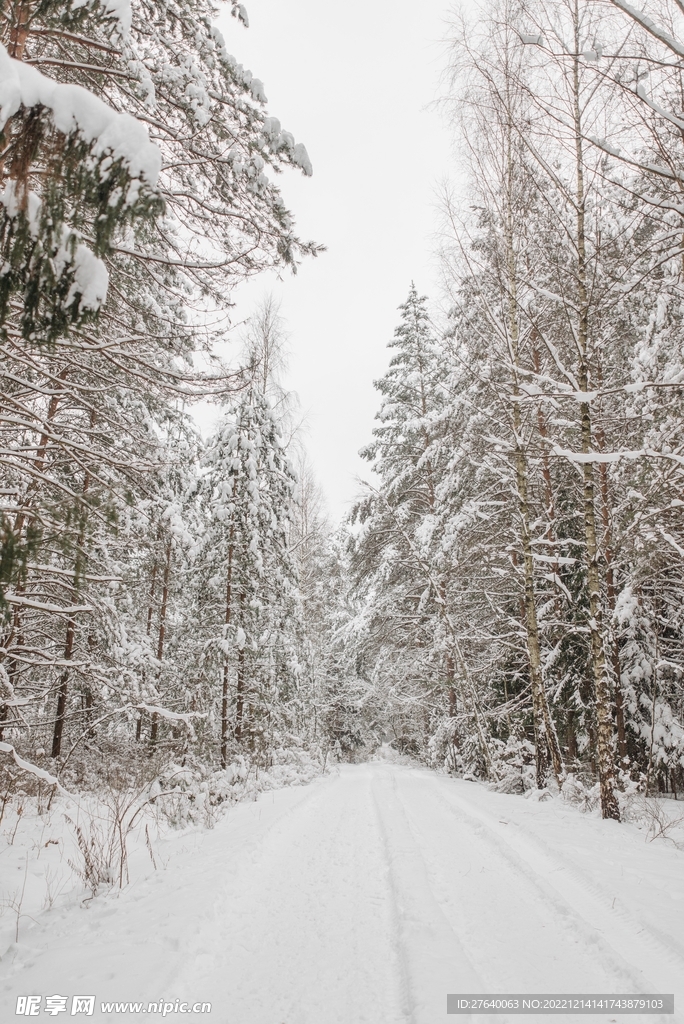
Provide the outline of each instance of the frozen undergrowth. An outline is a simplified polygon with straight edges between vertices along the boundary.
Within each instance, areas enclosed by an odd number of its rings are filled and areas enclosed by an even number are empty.
[[[552,777],[544,789],[537,788],[535,779],[534,746],[528,741],[511,737],[507,742],[493,741],[491,746],[498,778],[495,782],[483,783],[481,778],[464,769],[462,764],[454,763],[453,751],[449,750],[440,735],[431,749],[430,769],[485,786],[496,793],[521,796],[532,803],[554,801],[573,807],[583,814],[601,817],[599,783],[588,776],[568,772],[559,789]],[[648,793],[647,778],[643,775],[635,780],[626,772],[620,772],[618,778],[618,795],[623,823],[633,825],[643,833],[647,842],[661,840],[684,852],[684,801]],[[424,767],[423,763],[384,744],[378,753],[379,758],[400,764]]]
[[[646,841],[663,840],[684,851],[684,802],[668,798],[647,795],[643,790],[643,784],[625,778],[622,782],[622,790],[618,792],[622,821],[632,824],[645,833]],[[600,795],[598,783],[588,786],[571,773],[566,779],[561,790],[561,796],[564,801],[579,807],[583,811],[600,815]]]
[[[150,789],[150,800],[157,804],[161,814],[172,825],[179,826],[191,823],[212,827],[224,807],[246,799],[256,799],[260,793],[273,789],[308,783],[326,770],[326,758],[322,755],[314,756],[304,749],[280,748],[272,752],[269,766],[250,765],[244,757],[239,757],[224,770],[212,770],[198,762],[186,761],[185,765],[169,764]]]
[[[684,801],[645,794],[643,783],[626,778],[621,780],[622,789],[618,791],[622,822],[633,825],[644,834],[646,841],[662,840],[684,851]],[[600,790],[598,782],[587,783],[574,774],[568,773],[559,792],[555,784],[541,790],[533,786],[525,790],[523,797],[533,803],[557,800],[576,808],[582,813],[600,817]],[[511,792],[493,785],[492,789],[496,791]]]
[[[502,794],[519,795],[532,802],[560,801],[576,808],[581,812],[600,816],[600,790],[598,782],[590,777],[571,772],[566,775],[559,790],[554,780],[550,779],[545,789],[537,788],[535,780],[534,745],[528,741],[512,737],[506,742],[493,740],[491,748],[498,781],[489,783],[489,789]],[[646,776],[642,774],[636,780],[626,772],[618,772],[618,796],[623,822],[633,824],[644,834],[647,841],[664,840],[684,850],[684,800],[650,794]],[[478,778],[466,771],[453,770],[450,759],[444,756],[444,743],[435,747],[432,767],[436,767],[437,758],[441,757],[443,762],[440,768],[450,774],[455,774],[468,781],[479,782]]]
[[[40,914],[58,907],[87,906],[94,897],[121,889],[165,868],[180,837],[213,827],[226,809],[242,801],[256,800],[264,791],[305,784],[330,770],[327,759],[304,750],[283,748],[274,752],[269,767],[254,766],[241,756],[224,770],[211,771],[198,763],[169,764],[150,785],[126,788],[115,784],[70,800],[42,784],[29,793],[18,792],[0,802],[0,956],[13,947]]]

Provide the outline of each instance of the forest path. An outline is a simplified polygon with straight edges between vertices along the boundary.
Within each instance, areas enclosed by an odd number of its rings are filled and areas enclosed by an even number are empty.
[[[538,804],[416,768],[380,761],[349,767],[307,786],[266,793],[257,802],[235,806],[212,831],[186,835],[166,844],[167,867],[83,908],[71,906],[47,913],[0,965],[0,1020],[13,1019],[17,994],[97,994],[94,1021],[155,1020],[157,1014],[101,1012],[101,1001],[211,1001],[212,1014],[169,1013],[172,1020],[249,1024],[426,1024],[447,1021],[446,992],[673,993],[684,1003],[684,854],[663,842],[647,844],[638,829],[585,815],[556,801]],[[563,1016],[558,1020],[649,1021],[684,1019],[614,1014],[598,1018]],[[542,1022],[556,1017],[500,1015],[474,1021]]]

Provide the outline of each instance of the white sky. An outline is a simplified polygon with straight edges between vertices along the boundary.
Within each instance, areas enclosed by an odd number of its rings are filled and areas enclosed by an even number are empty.
[[[421,292],[436,295],[437,271],[431,253],[436,222],[436,189],[449,171],[449,140],[438,111],[429,108],[438,94],[449,0],[370,0],[353,5],[314,0],[244,0],[251,24],[248,31],[228,16],[220,23],[230,52],[265,84],[269,113],[306,146],[315,171],[311,180],[289,172],[278,178],[287,204],[294,214],[300,236],[327,245],[327,252],[315,260],[306,260],[296,276],[258,278],[237,290],[235,317],[243,320],[260,296],[271,290],[279,300],[291,339],[291,357],[287,385],[298,393],[307,424],[306,446],[333,518],[338,520],[358,492],[357,476],[368,476],[368,466],[356,454],[370,439],[379,397],[371,382],[383,374],[389,361],[386,346],[400,317],[396,307],[405,300],[412,278]]]

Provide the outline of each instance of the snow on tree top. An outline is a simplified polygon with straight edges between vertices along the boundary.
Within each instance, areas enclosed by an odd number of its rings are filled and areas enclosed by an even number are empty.
[[[151,142],[144,126],[129,114],[119,113],[81,86],[59,83],[41,74],[36,68],[10,57],[5,47],[0,43],[0,130],[21,107],[43,106],[51,111],[56,129],[67,135],[77,132],[88,142],[95,145],[95,151],[99,154],[110,152],[115,160],[122,159],[132,177],[144,179],[152,187],[156,186],[161,166],[161,153],[157,146]]]
[[[131,0],[104,0],[104,6],[118,21],[122,31],[127,32],[130,30],[132,19]]]
[[[102,0],[102,5],[117,21],[122,33],[127,33],[131,27],[132,19],[131,0]],[[76,9],[89,5],[90,0],[73,0],[72,7]]]

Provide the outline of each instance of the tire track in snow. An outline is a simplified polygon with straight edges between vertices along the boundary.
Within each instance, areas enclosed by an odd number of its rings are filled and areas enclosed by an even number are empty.
[[[526,841],[569,876],[603,907],[604,911],[613,919],[621,919],[633,934],[644,934],[645,940],[652,943],[659,957],[666,959],[677,972],[684,978],[684,944],[675,937],[653,927],[652,923],[643,920],[625,908],[623,900],[619,909],[613,906],[613,902],[603,889],[599,886],[579,867],[535,833],[528,832]],[[498,829],[500,822],[485,811],[478,809],[476,815],[481,823],[493,831],[505,841],[509,839],[508,832],[504,829]],[[452,797],[468,808],[471,816],[474,810],[468,800],[453,792]]]
[[[485,844],[499,856],[510,870],[536,891],[548,907],[553,907],[561,924],[572,935],[579,935],[587,945],[597,953],[608,972],[614,975],[619,984],[613,991],[664,992],[673,990],[673,972],[681,978],[684,987],[684,962],[675,950],[622,909],[611,909],[603,893],[576,869],[554,856],[551,850],[543,849],[541,841],[510,831],[511,826],[503,825],[485,811],[453,792],[444,793],[446,780],[429,778],[433,785],[421,788],[421,797],[431,796],[448,809],[458,824],[468,829],[477,842]],[[658,1020],[674,1022],[682,1018],[676,1017],[643,1017],[651,1024]],[[411,772],[416,781],[423,773]],[[630,1015],[630,1022],[640,1019]]]
[[[241,850],[236,877],[226,879],[216,899],[213,925],[205,932],[176,988],[197,976],[198,960],[201,972],[200,984],[217,1006],[229,1007],[228,1019],[239,1024],[373,1024],[407,1024],[397,994],[399,972],[391,955],[390,899],[369,781],[372,774],[360,769],[316,785],[316,799],[306,804],[305,813],[288,816],[262,838],[255,857],[243,862]]]
[[[194,983],[193,973],[199,970],[206,974],[216,969],[220,958],[220,941],[213,945],[207,941],[207,934],[224,934],[224,908],[232,893],[241,889],[247,882],[247,878],[257,873],[274,840],[296,829],[299,821],[310,813],[310,808],[319,798],[320,779],[311,784],[284,792],[287,799],[283,806],[269,806],[269,795],[275,803],[275,791],[262,793],[254,801],[239,803],[230,808],[209,837],[199,835],[195,848],[202,858],[203,875],[215,878],[215,898],[210,902],[203,900],[200,891],[192,915],[188,915],[180,931],[177,915],[171,913],[163,940],[170,949],[167,966],[156,987],[162,991],[183,993],[191,990]],[[196,876],[190,872],[184,879],[182,892],[192,900],[192,893],[198,889]],[[226,847],[215,846],[209,855],[207,839],[225,834]],[[230,878],[226,879],[226,848],[237,851],[227,869]],[[151,892],[149,899],[155,902],[156,892]],[[189,962],[193,966],[189,972],[185,967]],[[253,819],[258,810],[256,826]]]
[[[99,999],[197,998],[212,1002],[222,1024],[434,1024],[445,1019],[445,997],[448,991],[553,991],[543,980],[581,979],[583,983],[554,991],[615,991],[612,979],[625,980],[625,988],[672,991],[672,951],[636,930],[630,918],[605,906],[605,897],[578,871],[574,872],[525,829],[517,836],[488,812],[490,794],[478,787],[469,801],[455,782],[430,772],[377,763],[343,768],[341,774],[300,789],[263,794],[256,803],[237,805],[212,832],[201,834],[171,859],[167,868],[119,893],[96,900],[88,912],[66,908],[41,918],[41,927],[27,931],[16,970],[4,963],[0,992],[13,1012],[17,992],[60,990],[67,978],[74,991],[97,991]],[[475,1024],[505,1024],[506,1016],[474,1017]],[[542,1024],[544,1018],[511,1016],[510,1024]],[[534,988],[509,984],[516,977],[534,981]],[[615,1015],[613,1019],[635,1024],[641,1018]]]
[[[479,811],[474,815],[472,806],[454,794],[448,798],[448,803],[457,802],[471,820],[487,830],[488,837],[499,849],[512,851],[527,874],[527,865],[535,864],[533,877],[538,885],[543,879],[544,891],[553,890],[574,911],[580,890],[582,897],[581,903],[589,910],[589,916],[582,915],[583,919],[594,928],[602,926],[602,930],[616,937],[634,938],[638,961],[648,964],[652,974],[651,983],[658,981],[657,975],[662,975],[662,961],[666,962],[684,977],[684,957],[679,949],[667,944],[643,922],[637,920],[623,908],[612,909],[604,892],[572,865],[560,858],[540,839],[508,833],[497,827],[499,823],[485,812]],[[648,953],[643,947],[644,942],[653,947]],[[667,978],[661,978],[662,985],[667,985]],[[633,960],[625,958],[633,969]]]
[[[378,825],[382,838],[394,905],[394,917],[397,929],[396,946],[402,973],[402,991],[407,1019],[412,1024],[431,1024],[445,1015],[447,992],[456,990],[474,992],[482,990],[482,982],[459,938],[447,919],[431,888],[424,859],[414,837],[397,791],[397,774],[395,768],[382,768],[374,766],[374,778],[372,782]],[[486,1024],[490,1017],[478,1016],[479,1024]]]

